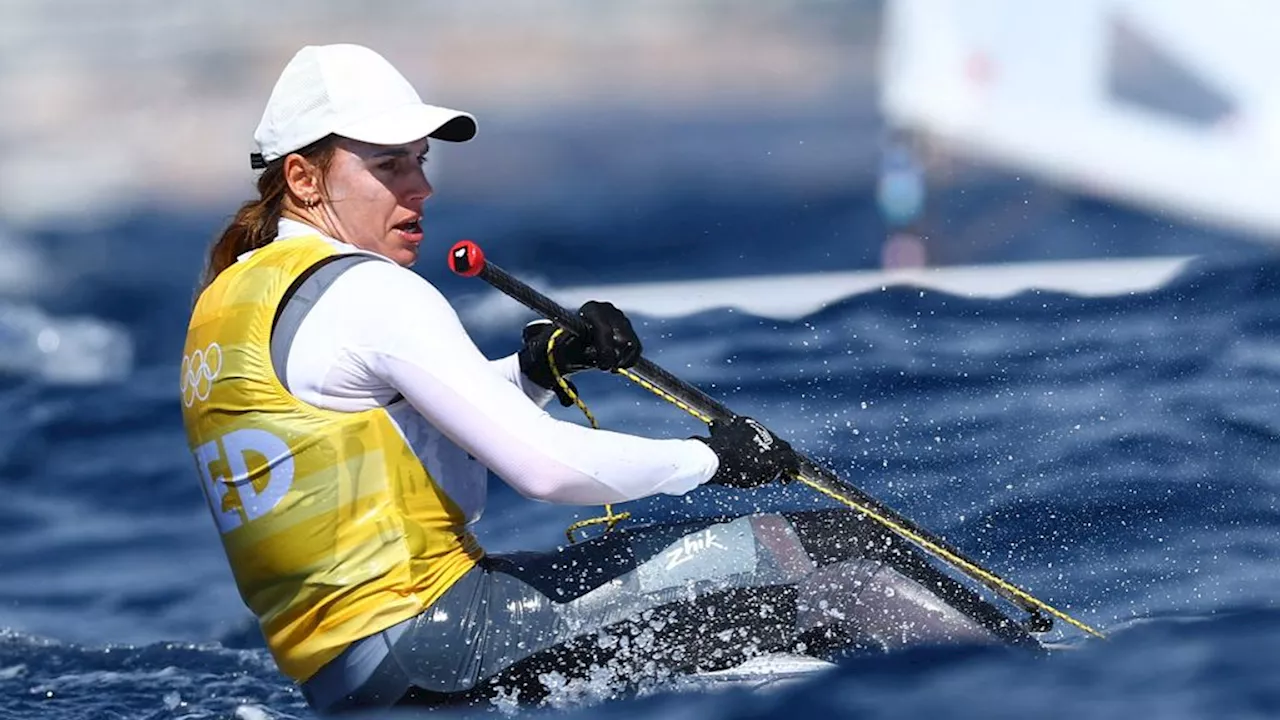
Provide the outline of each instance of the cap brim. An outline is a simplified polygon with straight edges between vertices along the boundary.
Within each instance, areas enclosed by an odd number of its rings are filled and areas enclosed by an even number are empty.
[[[465,142],[471,140],[477,132],[476,119],[468,113],[447,108],[423,104],[411,104],[335,130],[336,134],[355,140],[380,145],[399,145],[413,142],[426,137],[451,142]]]

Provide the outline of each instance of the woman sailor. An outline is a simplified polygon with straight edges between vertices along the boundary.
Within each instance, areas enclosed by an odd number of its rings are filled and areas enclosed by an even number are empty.
[[[555,419],[542,409],[554,396],[547,323],[528,326],[520,352],[492,361],[481,355],[443,295],[410,268],[419,257],[424,203],[433,192],[422,168],[432,141],[466,142],[476,134],[476,120],[467,113],[424,104],[409,82],[380,55],[359,45],[306,46],[287,63],[271,94],[254,137],[258,198],[244,204],[214,246],[189,326],[181,381],[184,425],[240,594],[258,620],[271,654],[318,712],[417,703],[463,702],[503,690],[537,695],[536,676],[551,669],[571,677],[603,662],[636,679],[615,645],[598,641],[601,630],[631,627],[646,612],[666,613],[672,631],[714,604],[724,609],[715,622],[743,627],[730,610],[736,601],[765,629],[757,643],[780,645],[797,642],[796,602],[777,598],[779,618],[761,620],[764,593],[795,586],[814,569],[772,561],[762,547],[791,545],[803,556],[796,528],[778,518],[621,533],[544,555],[486,556],[468,528],[483,508],[489,471],[530,499],[590,506],[691,491],[706,482],[752,488],[794,471],[797,459],[788,445],[745,419],[712,428],[709,439],[654,439],[592,429]],[[608,303],[590,302],[580,312],[591,333],[557,338],[554,361],[560,372],[628,367],[640,357],[641,344],[627,318]],[[708,650],[669,632],[672,647],[660,667],[678,671],[741,660],[744,637]]]

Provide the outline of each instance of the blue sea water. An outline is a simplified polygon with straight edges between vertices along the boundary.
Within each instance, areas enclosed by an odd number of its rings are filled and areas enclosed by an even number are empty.
[[[1280,717],[1280,568],[1280,258],[1207,231],[1175,226],[1091,201],[1070,199],[1025,227],[951,253],[972,260],[1180,253],[1204,255],[1169,286],[1147,293],[1097,299],[1031,291],[1008,299],[970,299],[903,287],[853,296],[808,317],[783,322],[720,309],[676,319],[636,318],[651,358],[742,412],[758,417],[838,473],[1034,594],[1109,634],[1107,640],[1089,639],[1062,625],[1047,638],[1064,648],[1041,658],[973,648],[933,649],[849,660],[830,673],[765,693],[665,694],[599,703],[589,700],[535,713],[587,718],[976,717]],[[312,718],[299,693],[275,670],[232,583],[184,441],[177,398],[178,360],[201,249],[221,219],[215,214],[146,212],[101,229],[50,228],[32,238],[58,279],[47,291],[11,300],[57,317],[80,314],[119,329],[130,345],[128,372],[103,382],[53,382],[36,368],[9,370],[0,381],[0,718]],[[443,251],[458,236],[485,241],[493,260],[547,288],[579,283],[871,267],[880,235],[867,187],[817,197],[774,192],[739,198],[675,192],[643,204],[601,206],[566,227],[512,219],[497,227],[488,208],[444,202],[433,220],[439,258],[425,257],[418,270],[456,298],[480,345],[492,355],[514,350],[520,320],[487,322],[466,310],[480,287],[444,274]],[[547,548],[562,541],[565,526],[595,510],[528,503],[495,481],[479,534],[490,549]],[[603,426],[658,436],[685,436],[699,428],[692,420],[617,378],[595,376],[578,383]],[[764,508],[824,508],[830,502],[799,486],[736,495],[712,490],[630,504],[644,521]],[[981,235],[972,223],[1004,196],[988,188],[948,197],[957,237]],[[625,228],[614,222],[621,207],[629,208]]]

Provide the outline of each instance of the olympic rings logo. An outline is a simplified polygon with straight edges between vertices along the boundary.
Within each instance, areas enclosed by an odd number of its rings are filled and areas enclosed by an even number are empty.
[[[203,401],[208,398],[214,380],[220,372],[222,364],[222,351],[219,344],[214,342],[202,350],[196,350],[182,359],[180,387],[184,404],[189,409],[197,399]]]

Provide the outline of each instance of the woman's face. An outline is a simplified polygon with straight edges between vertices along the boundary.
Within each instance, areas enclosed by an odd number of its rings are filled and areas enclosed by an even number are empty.
[[[425,138],[409,144],[396,146],[374,145],[338,137],[335,154],[324,180],[324,201],[313,210],[325,221],[322,227],[338,239],[365,250],[380,254],[407,268],[416,262],[423,237],[421,221],[424,201],[434,192],[424,173],[428,142]]]

